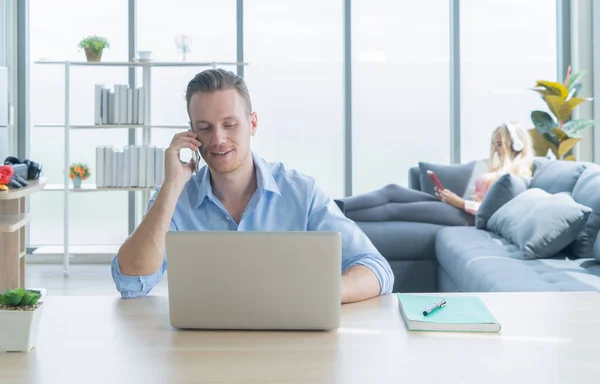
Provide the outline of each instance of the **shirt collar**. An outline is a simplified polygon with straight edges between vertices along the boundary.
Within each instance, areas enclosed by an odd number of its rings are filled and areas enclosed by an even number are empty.
[[[255,167],[258,188],[263,190],[272,192],[281,195],[281,193],[273,176],[270,166],[266,161],[252,151],[252,156]],[[197,186],[197,194],[196,207],[200,207],[206,198],[206,197],[213,198],[212,188],[208,166],[203,166],[194,178]]]

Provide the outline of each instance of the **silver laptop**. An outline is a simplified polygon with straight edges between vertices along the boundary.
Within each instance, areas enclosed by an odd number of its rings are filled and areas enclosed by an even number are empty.
[[[336,232],[314,232],[198,231],[169,231],[166,237],[166,245],[168,268],[168,291],[171,326],[178,328],[209,329],[281,330],[330,330],[339,328],[341,304],[341,234]]]

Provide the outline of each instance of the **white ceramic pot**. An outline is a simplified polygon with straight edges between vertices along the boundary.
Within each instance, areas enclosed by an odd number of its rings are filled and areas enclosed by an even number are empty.
[[[22,311],[0,310],[0,351],[5,352],[28,352],[34,347],[36,342],[41,318],[44,305],[42,303],[35,311]]]

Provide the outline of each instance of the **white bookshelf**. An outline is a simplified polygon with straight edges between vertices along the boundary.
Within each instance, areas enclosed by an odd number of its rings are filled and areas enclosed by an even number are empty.
[[[247,66],[247,63],[237,62],[171,62],[149,61],[135,61],[125,62],[127,61],[119,62],[114,61],[112,62],[98,62],[76,61],[63,61],[43,60],[39,60],[34,62],[35,64],[58,65],[105,67],[185,67],[209,67],[216,68],[219,66]]]
[[[186,129],[190,127],[186,125],[155,125],[133,124],[114,124],[112,125],[71,125],[69,129],[120,129],[143,128],[145,127],[150,128],[175,129]],[[64,128],[64,124],[37,124],[33,127],[42,128]]]
[[[151,121],[151,79],[153,67],[207,67],[216,68],[220,66],[246,66],[248,63],[234,62],[170,62],[150,61],[108,62],[62,61],[40,60],[34,63],[40,65],[55,65],[64,67],[64,88],[65,92],[64,113],[64,122],[52,124],[35,124],[34,127],[47,128],[59,128],[64,129],[64,145],[65,150],[64,167],[64,180],[62,184],[47,184],[43,191],[58,191],[64,193],[64,234],[63,245],[53,250],[63,254],[63,273],[66,278],[69,272],[69,258],[74,255],[69,245],[69,228],[70,224],[69,211],[69,200],[73,193],[105,192],[120,191],[135,191],[141,193],[141,200],[144,207],[149,199],[151,194],[155,187],[142,187],[120,188],[116,187],[100,188],[92,184],[82,184],[82,188],[73,188],[69,176],[70,154],[70,130],[99,129],[142,129],[142,145],[149,146],[151,142],[151,129],[158,128],[180,130],[188,129],[188,125],[153,125]],[[75,67],[142,67],[142,80],[145,108],[143,108],[144,124],[93,124],[89,125],[71,124],[70,111],[71,94],[70,89],[70,78],[71,70]],[[101,246],[90,246],[96,249],[106,249]],[[115,247],[109,247],[112,253]]]
[[[82,184],[80,188],[74,188],[72,184],[68,185],[69,191],[77,193],[86,192],[112,191],[154,191],[157,187],[98,187],[94,184]],[[47,184],[43,191],[64,191],[65,189],[64,184]]]

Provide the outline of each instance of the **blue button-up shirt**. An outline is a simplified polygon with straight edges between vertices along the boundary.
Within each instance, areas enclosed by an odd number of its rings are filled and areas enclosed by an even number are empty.
[[[368,238],[353,221],[345,217],[334,201],[317,186],[313,178],[304,175],[296,171],[287,169],[280,163],[268,163],[253,152],[253,158],[257,176],[257,189],[249,201],[238,225],[220,201],[212,192],[210,173],[207,166],[202,167],[185,186],[178,200],[170,225],[170,231],[185,230],[276,231],[327,231],[340,232],[342,236],[342,272],[351,266],[362,265],[373,271],[379,281],[381,294],[386,294],[392,291],[394,276],[388,263],[376,249]],[[133,276],[121,274],[116,255],[111,266],[112,276],[118,290],[123,298],[130,298],[147,295],[160,280],[167,268],[167,254],[165,257],[161,269],[153,275]],[[150,207],[156,196],[158,189],[147,205]]]

